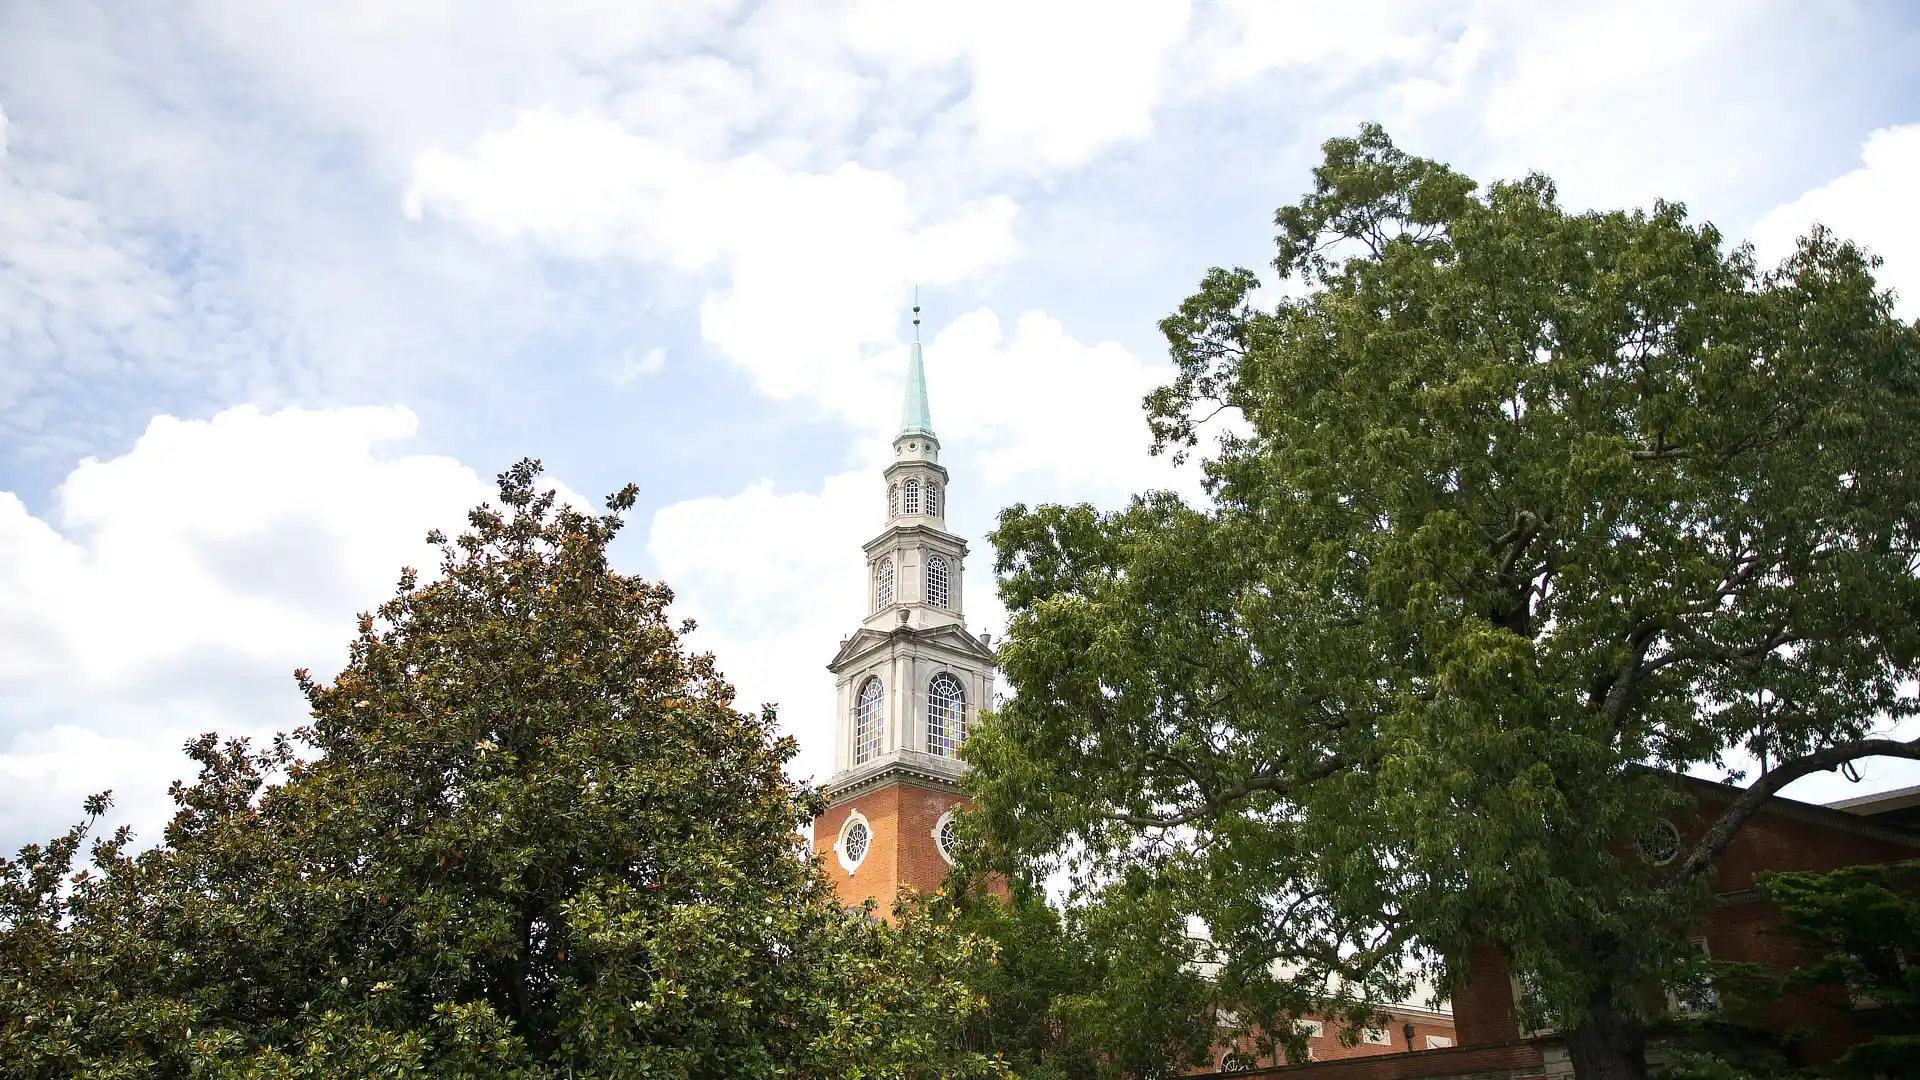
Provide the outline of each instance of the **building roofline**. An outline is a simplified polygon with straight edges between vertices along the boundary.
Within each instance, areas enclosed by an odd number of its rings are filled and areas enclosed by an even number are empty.
[[[1759,812],[1893,843],[1920,848],[1920,831],[1864,817],[1859,813],[1824,805],[1803,802],[1775,794],[1768,797]],[[1707,795],[1730,801],[1743,797],[1748,790],[1734,785],[1683,774],[1674,773],[1684,787],[1691,788],[1696,794]]]
[[[1920,784],[1907,787],[1834,801],[1823,805],[1829,808],[1863,816],[1912,807],[1920,804]]]

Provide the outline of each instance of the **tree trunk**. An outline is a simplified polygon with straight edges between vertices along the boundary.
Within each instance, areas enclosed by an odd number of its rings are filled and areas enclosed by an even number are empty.
[[[1576,1080],[1646,1080],[1645,1034],[1640,1022],[1620,1010],[1608,994],[1597,996],[1580,1025],[1565,1032],[1568,1051]]]

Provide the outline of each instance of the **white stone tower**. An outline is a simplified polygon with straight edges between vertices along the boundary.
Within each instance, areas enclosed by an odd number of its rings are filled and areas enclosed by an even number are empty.
[[[955,754],[993,685],[993,654],[985,639],[968,633],[964,619],[965,541],[946,529],[950,475],[939,463],[940,446],[931,424],[919,327],[919,307],[914,307],[914,331],[900,431],[893,443],[894,460],[884,471],[885,528],[863,547],[867,558],[867,615],[857,632],[843,641],[828,667],[837,677],[835,772],[826,788],[830,808],[815,822],[815,843],[849,906],[873,897],[885,912],[902,885],[924,890],[936,888],[945,878],[952,811],[965,800],[956,789],[965,767]]]

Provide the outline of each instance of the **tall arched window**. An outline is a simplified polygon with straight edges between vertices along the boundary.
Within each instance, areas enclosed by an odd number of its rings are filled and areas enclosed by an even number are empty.
[[[861,685],[855,707],[855,741],[854,756],[856,764],[867,762],[877,757],[880,751],[882,721],[884,709],[884,688],[879,678],[870,678]]]
[[[928,734],[927,743],[930,754],[953,758],[965,737],[965,712],[964,691],[958,679],[950,673],[942,672],[930,681],[928,693]]]
[[[888,510],[890,516],[900,516],[900,488],[898,484],[890,484],[888,490]]]
[[[933,554],[928,557],[925,574],[925,603],[944,608],[949,606],[949,568],[946,558],[937,554]]]
[[[930,481],[925,487],[924,493],[925,513],[930,516],[937,516],[939,512],[939,495],[937,485]]]
[[[910,478],[904,482],[904,513],[909,515],[918,514],[920,510],[920,489],[918,481]]]
[[[876,565],[874,591],[876,607],[883,607],[893,603],[895,592],[895,570],[891,557],[885,557]]]

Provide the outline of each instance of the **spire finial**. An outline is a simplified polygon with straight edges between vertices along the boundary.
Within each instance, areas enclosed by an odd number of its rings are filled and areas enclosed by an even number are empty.
[[[920,337],[920,307],[916,285],[913,309],[914,338],[909,351],[908,377],[899,436],[916,435],[931,437],[933,433],[930,419]]]

